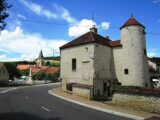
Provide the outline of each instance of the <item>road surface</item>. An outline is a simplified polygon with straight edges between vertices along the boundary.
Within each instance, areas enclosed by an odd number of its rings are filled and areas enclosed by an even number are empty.
[[[0,88],[0,120],[132,120],[130,119],[121,117],[95,110],[85,107],[69,102],[48,94],[48,90],[53,89],[51,88],[55,88],[59,85],[55,85],[51,84],[53,85],[37,86],[27,87],[23,87],[11,90],[7,90],[13,88]],[[5,91],[5,92],[2,91],[6,90]]]

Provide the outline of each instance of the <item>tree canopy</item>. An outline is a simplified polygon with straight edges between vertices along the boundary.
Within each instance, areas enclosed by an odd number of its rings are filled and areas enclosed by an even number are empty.
[[[7,0],[0,0],[0,31],[2,31],[5,27],[7,24],[4,20],[9,16],[9,12],[8,14],[7,9],[11,7],[11,5],[10,5],[5,1]]]

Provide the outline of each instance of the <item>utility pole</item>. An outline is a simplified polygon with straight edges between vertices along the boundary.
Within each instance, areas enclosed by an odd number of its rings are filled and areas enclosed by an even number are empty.
[[[54,54],[56,50],[53,49],[53,57],[54,59]]]
[[[94,11],[92,11],[92,21],[94,21]]]

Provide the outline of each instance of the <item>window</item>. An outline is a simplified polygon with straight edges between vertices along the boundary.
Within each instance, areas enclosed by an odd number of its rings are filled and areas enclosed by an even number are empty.
[[[146,49],[144,49],[144,55],[146,55]]]
[[[67,83],[66,86],[66,90],[73,92],[72,91],[72,87],[73,83]]]
[[[129,74],[128,69],[124,69],[124,74],[128,74],[128,72]]]
[[[72,59],[72,71],[76,71],[76,59],[74,59],[76,58]]]

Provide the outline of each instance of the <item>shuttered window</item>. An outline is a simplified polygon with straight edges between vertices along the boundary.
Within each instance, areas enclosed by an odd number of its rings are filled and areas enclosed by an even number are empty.
[[[76,71],[76,66],[77,68],[76,63],[76,59],[74,59],[76,58],[72,59],[72,71]]]

